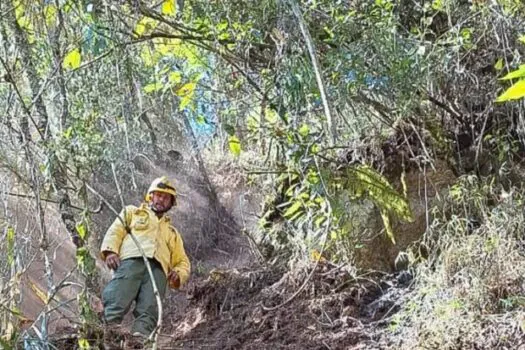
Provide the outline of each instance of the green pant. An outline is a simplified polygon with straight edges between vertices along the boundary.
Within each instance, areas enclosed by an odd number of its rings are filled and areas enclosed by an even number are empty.
[[[136,303],[133,313],[135,319],[132,329],[132,333],[138,332],[144,335],[149,335],[153,330],[156,325],[158,318],[158,313],[157,302],[153,290],[152,283],[145,264],[142,258],[131,258],[122,261],[115,273],[113,278],[104,289],[102,297],[103,297],[104,311],[106,322],[110,323],[120,323],[134,300]],[[163,298],[166,290],[167,278],[159,263],[150,259],[150,264],[161,298]]]

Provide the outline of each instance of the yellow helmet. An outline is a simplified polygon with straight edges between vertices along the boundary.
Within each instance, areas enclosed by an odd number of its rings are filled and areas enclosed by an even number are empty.
[[[151,193],[154,192],[161,192],[171,194],[173,197],[173,204],[175,204],[177,193],[175,188],[171,183],[166,176],[161,176],[163,177],[157,178],[155,179],[150,186],[146,195],[145,199],[149,202],[151,199]]]

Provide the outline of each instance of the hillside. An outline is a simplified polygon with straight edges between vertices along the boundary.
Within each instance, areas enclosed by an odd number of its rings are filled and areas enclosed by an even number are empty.
[[[525,4],[518,0],[191,1],[187,0],[2,0],[0,10],[0,348],[32,350],[142,348],[225,349],[518,349],[524,346],[524,253],[525,65]],[[106,326],[102,319],[101,290],[113,276],[98,254],[103,236],[123,205],[142,203],[152,179],[165,175],[174,181],[178,204],[169,214],[180,233],[193,268],[189,284],[165,297],[162,326],[145,345],[129,335],[131,313],[126,317],[123,328]]]

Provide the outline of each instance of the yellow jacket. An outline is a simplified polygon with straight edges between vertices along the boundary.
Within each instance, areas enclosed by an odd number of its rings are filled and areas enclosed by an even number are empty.
[[[159,219],[145,202],[140,207],[128,206],[120,213],[120,218],[126,222],[140,244],[148,258],[155,258],[161,265],[166,275],[173,270],[177,273],[180,279],[180,285],[185,284],[189,277],[191,265],[185,252],[181,235],[177,231],[172,225],[169,217],[163,216]],[[117,217],[108,230],[104,238],[101,248],[101,256],[104,261],[108,252],[113,252],[118,254],[121,260],[129,258],[142,256],[134,241],[126,231],[125,227],[120,219]],[[169,284],[173,288],[177,288],[180,286]]]

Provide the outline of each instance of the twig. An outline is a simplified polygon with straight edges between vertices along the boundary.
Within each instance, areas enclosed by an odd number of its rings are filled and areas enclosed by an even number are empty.
[[[23,194],[8,192],[3,192],[3,194],[16,197],[34,199],[35,197],[31,195]],[[98,213],[102,210],[103,204],[103,202],[100,202],[98,207],[97,208],[93,210],[89,210],[90,213]],[[45,198],[40,198],[41,201],[43,201],[51,203],[59,204],[60,203],[56,201],[51,199]],[[82,208],[72,205],[70,205],[71,208],[83,211],[84,210],[87,208]]]
[[[49,306],[51,302],[54,298],[57,293],[63,288],[73,284],[70,282],[66,282],[68,278],[72,275],[74,271],[78,268],[75,266],[65,276],[58,284],[48,291],[47,299],[43,308],[38,315],[34,320],[32,324],[28,329],[32,328],[36,330],[36,323],[43,315],[45,319],[50,312],[54,311],[57,307],[51,309]],[[37,331],[37,335],[41,340],[41,336]],[[27,330],[24,332],[27,333]]]
[[[490,107],[486,107],[488,108],[484,111],[485,115],[485,116],[482,128],[480,132],[480,134],[477,149],[476,147],[475,163],[478,168],[479,168],[479,156],[482,150],[482,144],[483,138],[487,124],[488,119],[490,115],[490,113],[488,113],[487,109],[491,108]]]
[[[427,157],[430,165],[434,171],[435,173],[436,171],[436,170],[432,161],[432,159],[428,151],[422,138],[412,122],[409,123],[409,124],[415,133],[419,140],[423,149],[423,150]]]
[[[434,97],[428,92],[426,92],[426,95],[427,99],[435,105],[446,111],[458,121],[463,122],[463,116],[455,111],[450,107],[445,104]]]

